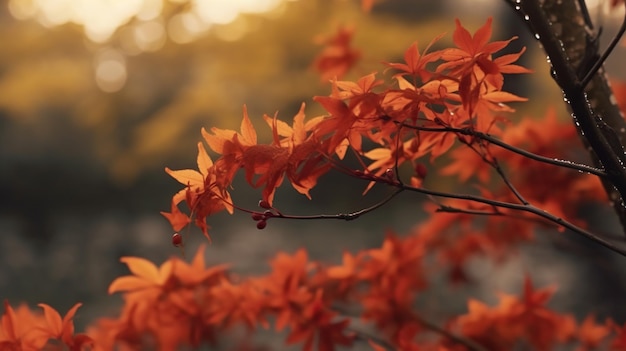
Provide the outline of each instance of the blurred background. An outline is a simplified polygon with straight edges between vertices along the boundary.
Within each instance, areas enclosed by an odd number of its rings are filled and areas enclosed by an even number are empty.
[[[201,127],[238,128],[244,102],[258,129],[264,131],[261,116],[279,111],[279,117],[289,121],[304,101],[308,117],[322,113],[311,97],[329,94],[329,88],[310,67],[320,49],[313,38],[334,33],[339,25],[355,26],[354,46],[363,52],[362,61],[348,79],[384,69],[380,61],[400,62],[405,49],[417,39],[422,47],[438,34],[448,32],[444,42],[449,42],[456,16],[473,32],[490,16],[494,17],[494,39],[501,40],[519,35],[510,52],[529,46],[522,63],[539,73],[511,81],[510,88],[534,101],[519,108],[521,114],[542,114],[549,103],[562,110],[560,93],[550,79],[545,58],[524,27],[502,0],[463,1],[395,0],[377,1],[371,13],[364,13],[356,0],[3,0],[0,4],[0,297],[14,304],[45,302],[64,312],[77,301],[84,302],[77,323],[85,325],[99,316],[114,315],[121,299],[105,295],[109,282],[128,271],[118,258],[134,254],[160,263],[168,257],[181,253],[169,243],[173,231],[158,211],[169,210],[171,196],[181,187],[163,171],[165,165],[173,169],[194,168]],[[246,214],[218,215],[210,219],[213,244],[206,253],[208,263],[230,262],[236,272],[263,273],[267,261],[278,250],[291,252],[305,245],[313,257],[333,262],[340,260],[342,250],[356,250],[380,244],[388,228],[403,234],[423,215],[421,200],[409,195],[355,222],[272,222],[260,232]],[[610,280],[619,288],[622,281],[572,268],[573,256],[542,249],[521,255],[497,268],[477,261],[477,280],[483,283],[461,291],[433,292],[440,307],[462,311],[466,303],[461,294],[483,294],[494,300],[493,290],[517,291],[525,271],[532,269],[539,285],[557,281],[565,292],[556,302],[567,309],[601,295],[579,288],[584,279]],[[310,201],[288,189],[279,189],[276,204],[282,211],[296,214],[351,212],[372,204],[386,194],[382,190],[361,198],[363,186],[337,174],[324,178]],[[232,193],[245,206],[253,209],[260,196],[241,182]],[[205,239],[194,230],[185,238],[191,252]],[[603,230],[614,230],[615,220],[602,218]],[[595,306],[608,311],[613,306],[605,300]],[[598,15],[611,28],[611,20]],[[579,285],[577,294],[569,293]]]

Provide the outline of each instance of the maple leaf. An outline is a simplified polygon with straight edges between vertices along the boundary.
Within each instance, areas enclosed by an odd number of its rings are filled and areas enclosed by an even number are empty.
[[[179,231],[190,223],[191,219],[187,215],[180,211],[180,210],[173,200],[171,204],[171,212],[163,212],[165,211],[160,212],[170,223],[174,231]]]
[[[224,156],[233,154],[239,156],[245,147],[251,146],[257,144],[257,135],[253,125],[248,115],[247,106],[243,105],[243,117],[240,128],[240,132],[227,129],[221,129],[214,127],[210,130],[212,134],[209,133],[202,127],[202,134],[209,147],[214,151]]]
[[[611,333],[611,329],[606,324],[597,324],[593,315],[588,315],[583,321],[576,331],[576,335],[582,346],[578,351],[588,350],[592,350],[599,346],[603,339],[604,339]]]
[[[108,289],[109,294],[122,291],[131,292],[139,292],[144,297],[154,298],[162,292],[171,276],[173,266],[172,261],[167,261],[158,268],[151,262],[143,258],[126,256],[120,259],[121,262],[125,263],[133,274],[116,278],[110,285]]]
[[[172,267],[171,270],[171,279],[174,279],[178,284],[182,284],[184,286],[194,286],[206,281],[211,280],[215,281],[223,278],[228,265],[224,264],[217,265],[207,268],[205,264],[205,257],[206,245],[202,244],[198,248],[190,263],[184,261],[177,257],[174,257],[170,259]]]
[[[342,280],[348,279],[354,276],[357,273],[358,261],[359,263],[358,256],[356,257],[349,252],[343,252],[343,264],[339,266],[330,267],[327,271],[328,276],[333,279]]]
[[[203,136],[211,148],[223,156],[215,164],[216,173],[223,176],[229,182],[223,182],[222,187],[229,183],[236,171],[242,168],[245,170],[247,182],[254,187],[264,186],[262,194],[264,200],[272,204],[276,188],[281,185],[286,174],[295,189],[310,198],[309,192],[315,185],[319,177],[331,168],[325,161],[323,155],[318,149],[320,144],[313,137],[312,131],[322,119],[321,117],[304,122],[305,116],[304,112],[305,104],[302,104],[300,109],[294,118],[292,127],[274,117],[263,116],[272,129],[273,140],[272,144],[257,144],[256,132],[250,120],[245,105],[243,119],[241,125],[241,133],[230,130],[211,129],[212,135],[203,130]]]
[[[270,308],[277,313],[275,325],[276,330],[281,330],[288,326],[292,326],[297,325],[299,319],[303,308],[309,305],[315,294],[307,287],[309,266],[308,255],[305,249],[300,249],[293,255],[289,255],[280,251],[270,262],[273,271],[270,275],[256,281],[256,285],[264,292],[267,298],[266,305]]]
[[[226,328],[235,326],[243,322],[249,330],[253,330],[259,324],[266,328],[270,326],[264,315],[268,312],[266,306],[267,296],[258,287],[253,281],[247,280],[239,284],[233,284],[229,279],[222,279],[220,283],[211,288],[210,293],[210,298],[219,303],[211,304],[209,310],[209,321],[211,324],[218,325],[222,324]]]
[[[442,175],[455,175],[464,184],[471,176],[476,176],[481,183],[486,184],[490,178],[492,170],[491,166],[483,160],[482,155],[469,147],[458,147],[448,154],[452,162],[438,171]]]
[[[222,155],[216,162],[213,168],[215,175],[215,184],[220,189],[225,189],[229,187],[236,173],[242,166],[242,158],[245,151],[250,147],[257,145],[257,135],[253,125],[250,120],[246,105],[243,105],[243,117],[240,128],[240,132],[227,129],[211,128],[211,134],[202,128],[201,132],[203,137],[211,149],[217,153]]]
[[[319,103],[330,113],[329,117],[320,122],[316,130],[317,137],[321,139],[329,136],[326,146],[326,149],[329,154],[336,153],[341,160],[345,155],[346,149],[343,144],[346,140],[351,147],[357,151],[361,152],[362,137],[360,131],[354,126],[358,124],[359,119],[347,105],[340,99],[322,96],[317,96],[313,99]]]
[[[473,36],[462,25],[460,21],[456,18],[456,28],[453,34],[453,40],[457,48],[444,49],[441,58],[446,62],[438,66],[436,72],[458,78],[459,84],[459,93],[462,97],[463,107],[467,109],[471,117],[475,114],[481,114],[474,110],[474,106],[482,94],[485,94],[483,85],[486,84],[496,91],[500,91],[503,84],[503,73],[529,73],[530,71],[520,66],[511,64],[523,53],[524,49],[516,54],[505,55],[498,60],[494,60],[492,55],[506,47],[511,41],[517,39],[517,37],[502,41],[489,42],[492,34],[492,18],[490,17],[483,26],[476,31]],[[492,99],[510,99],[511,97],[492,96]]]
[[[48,338],[44,333],[39,332],[35,332],[40,326],[40,320],[33,315],[30,310],[26,307],[16,310],[11,307],[6,299],[4,302],[4,313],[0,318],[0,350],[5,350],[14,351],[12,350],[34,351],[41,350],[47,342]]]
[[[365,251],[363,263],[358,271],[358,279],[367,283],[368,289],[360,299],[363,306],[362,317],[367,320],[373,320],[376,326],[390,335],[398,336],[398,332],[409,323],[414,323],[415,319],[412,310],[415,294],[426,286],[421,262],[424,254],[424,247],[420,238],[414,237],[400,239],[389,232],[380,248]],[[400,343],[395,337],[394,342]]]
[[[74,334],[74,325],[72,320],[78,309],[83,304],[79,303],[75,304],[65,315],[63,319],[55,309],[46,304],[42,303],[38,305],[44,310],[44,313],[47,324],[42,331],[48,337],[60,340],[68,347],[70,351],[79,351],[88,346],[93,346],[93,340],[85,334]]]
[[[336,313],[328,309],[323,299],[323,289],[317,289],[313,298],[304,308],[302,312],[302,320],[292,325],[292,329],[287,338],[287,344],[291,344],[304,341],[303,351],[311,351],[317,335],[317,349],[320,351],[334,351],[336,344],[346,346],[351,345],[355,337],[353,334],[346,334],[346,330],[350,323],[348,319],[335,322],[332,321]]]
[[[422,81],[426,81],[430,79],[433,74],[425,68],[427,65],[440,59],[443,51],[428,52],[431,47],[434,44],[443,37],[443,33],[433,39],[427,46],[423,54],[420,54],[417,42],[413,42],[407,49],[404,54],[404,59],[405,63],[384,63],[391,68],[402,71],[402,73],[397,74],[393,77],[397,77],[403,74],[408,74],[414,77],[419,77]]]
[[[402,165],[406,162],[418,158],[425,152],[427,147],[415,146],[416,138],[412,138],[399,145],[392,144],[388,147],[377,148],[367,151],[362,155],[374,161],[367,166],[367,171],[372,172],[375,176],[379,177],[386,173],[389,169],[393,170]],[[371,181],[363,192],[363,194],[367,193],[373,186],[377,182]]]
[[[455,20],[456,28],[453,34],[453,40],[457,48],[451,48],[443,50],[441,57],[446,62],[438,66],[437,72],[441,72],[445,70],[451,70],[450,75],[455,76],[462,76],[470,71],[470,68],[476,65],[486,74],[499,74],[500,70],[499,66],[492,61],[491,55],[503,49],[513,40],[517,39],[517,37],[502,41],[489,42],[492,34],[492,23],[493,19],[489,17],[484,25],[481,27],[472,35],[462,25],[458,19]],[[509,60],[507,59],[500,63],[510,64]]]
[[[302,103],[300,109],[293,119],[293,125],[290,126],[276,118],[276,115],[272,118],[264,114],[264,119],[272,129],[273,139],[273,145],[287,149],[287,154],[286,163],[280,167],[276,167],[276,171],[284,171],[294,188],[300,193],[311,199],[309,192],[316,184],[318,178],[330,169],[330,165],[324,160],[323,155],[319,150],[320,145],[313,132],[324,118],[322,116],[313,118],[305,123],[305,115],[304,110],[306,105]]]
[[[343,100],[350,100],[349,107],[352,111],[362,119],[377,116],[381,110],[380,105],[383,95],[373,92],[374,88],[383,84],[383,80],[376,80],[376,74],[375,72],[359,78],[356,82],[346,81],[339,81],[335,79],[332,82],[332,92],[331,97],[337,98]]]
[[[219,283],[225,276],[226,265],[219,265],[208,269],[204,268],[204,246],[201,246],[189,265],[178,258],[168,260],[158,267],[149,261],[138,257],[122,257],[121,261],[127,264],[133,274],[116,278],[109,287],[109,293],[124,292],[125,307],[120,318],[122,322],[119,328],[128,329],[129,333],[140,335],[147,332],[153,333],[161,347],[165,349],[176,349],[176,345],[186,341],[194,345],[212,338],[211,327],[197,321],[202,313],[202,306],[198,302],[199,295],[206,287]],[[195,288],[199,286],[204,286],[201,290]],[[186,335],[192,335],[188,341]]]
[[[231,214],[234,212],[230,195],[221,184],[230,182],[219,178],[219,174],[216,169],[203,144],[199,141],[198,148],[197,164],[199,171],[189,169],[181,170],[172,170],[166,167],[165,170],[168,174],[186,187],[172,197],[171,212],[161,212],[169,221],[174,231],[179,231],[191,221],[190,217],[180,212],[177,205],[182,201],[185,200],[193,215],[195,215],[195,224],[202,230],[205,237],[210,240],[206,223],[206,218],[212,214],[225,209]]]
[[[521,297],[504,294],[499,295],[499,304],[492,308],[476,300],[469,300],[468,305],[469,313],[459,317],[456,322],[460,327],[463,334],[490,349],[511,349],[518,341],[526,339],[535,349],[545,351],[550,350],[554,343],[558,341],[564,341],[571,336],[573,329],[573,321],[571,316],[559,315],[544,306],[556,290],[553,286],[535,291],[530,278],[526,275],[524,285],[524,290]]]
[[[317,55],[313,62],[312,66],[320,75],[322,81],[327,81],[333,78],[341,78],[354,66],[359,59],[361,55],[360,51],[351,47],[351,43],[354,32],[353,28],[344,26],[340,26],[334,36],[330,37],[319,37],[315,40],[320,44],[324,45],[322,52]]]

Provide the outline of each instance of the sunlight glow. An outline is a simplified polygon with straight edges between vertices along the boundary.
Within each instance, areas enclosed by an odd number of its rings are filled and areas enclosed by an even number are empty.
[[[98,87],[105,92],[116,92],[123,88],[127,79],[126,56],[156,51],[162,48],[168,39],[179,44],[190,43],[209,32],[224,41],[237,41],[250,31],[249,19],[239,15],[246,14],[274,14],[283,12],[285,3],[293,0],[8,0],[8,9],[13,17],[20,20],[35,20],[47,27],[53,27],[71,23],[82,26],[86,37],[99,46],[117,47],[119,49],[108,49],[97,54],[94,61],[94,74]],[[180,11],[172,13],[164,7],[174,3]]]
[[[165,38],[167,33],[173,41],[180,43],[192,41],[214,25],[226,25],[236,20],[240,14],[256,14],[269,12],[279,7],[283,3],[291,0],[146,0],[9,0],[8,7],[11,14],[18,19],[35,19],[45,26],[52,27],[69,23],[73,23],[83,26],[85,34],[92,42],[101,43],[108,41],[120,27],[135,20],[146,22],[136,29],[138,38],[142,38],[143,42],[137,43],[139,48],[146,46],[148,51],[154,51],[155,42],[162,42],[155,37]],[[151,21],[157,20],[162,14],[166,2],[185,4],[189,4],[188,9],[181,13],[175,14],[167,24],[167,28],[161,23]],[[236,38],[240,37],[239,31],[237,35],[225,36],[231,38]],[[156,34],[147,34],[148,30],[155,30]]]

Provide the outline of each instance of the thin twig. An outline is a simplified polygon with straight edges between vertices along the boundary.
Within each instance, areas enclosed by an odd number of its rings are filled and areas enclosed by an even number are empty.
[[[476,148],[469,142],[460,138],[458,140],[464,144],[479,155],[483,161],[493,167],[496,171],[506,186],[513,194],[522,204],[528,204],[528,202],[512,183],[506,175],[504,171],[497,160],[494,156],[490,154],[489,149],[481,142],[478,143],[482,150],[484,150],[484,153],[480,151]],[[489,154],[490,158],[486,156]]]
[[[526,205],[530,204],[529,203],[513,184],[511,182],[504,172],[504,171],[498,162],[494,157],[492,165],[495,169],[504,183],[505,183],[507,187],[522,204]]]
[[[585,0],[576,0],[578,1],[578,5],[582,14],[586,27],[587,27],[592,30],[594,29],[594,25],[592,20],[587,6]]]
[[[470,209],[463,209],[452,206],[440,204],[438,208],[434,211],[436,212],[455,213],[459,213],[472,215],[483,216],[505,216],[506,214],[500,211],[499,211],[497,207],[493,207],[494,209],[493,211],[489,211]]]
[[[496,200],[468,194],[457,194],[438,191],[415,187],[404,184],[395,185],[403,189],[427,195],[463,200],[491,205],[493,206],[531,213],[572,231],[589,239],[594,241],[603,246],[623,256],[626,256],[626,249],[619,247],[613,243],[562,218],[554,215],[546,211],[531,204],[519,204]]]
[[[295,219],[304,220],[327,219],[335,219],[349,221],[354,220],[365,214],[373,211],[383,206],[392,200],[398,194],[405,190],[401,187],[396,187],[396,189],[389,195],[386,198],[375,204],[366,208],[356,211],[348,213],[329,214],[307,215],[289,215],[281,213],[272,214],[272,218]],[[390,184],[397,184],[399,183],[393,182]],[[248,209],[244,211],[249,212]],[[390,182],[384,182],[388,184]]]
[[[416,315],[412,316],[424,327],[432,331],[440,334],[454,342],[462,345],[473,351],[487,351],[484,347],[470,339],[465,338],[455,334],[439,326]]]
[[[606,60],[620,41],[622,37],[626,31],[626,2],[625,7],[624,18],[621,25],[619,30],[612,39],[608,46],[604,51],[600,57],[586,74],[580,83],[583,89],[587,86],[593,77],[598,71],[602,66]]]

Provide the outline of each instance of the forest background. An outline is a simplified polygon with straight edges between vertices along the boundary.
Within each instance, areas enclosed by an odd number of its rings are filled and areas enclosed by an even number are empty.
[[[514,13],[501,1],[414,1],[390,0],[377,3],[374,11],[365,14],[357,1],[306,0],[269,3],[264,11],[212,19],[213,25],[191,24],[179,15],[193,7],[181,2],[135,1],[138,17],[126,22],[122,19],[134,10],[110,15],[94,9],[105,24],[89,26],[66,23],[59,9],[31,6],[37,2],[10,0],[0,6],[0,228],[0,296],[13,304],[45,302],[64,312],[79,300],[84,304],[75,320],[80,328],[98,317],[114,314],[121,303],[120,297],[104,295],[112,279],[128,271],[117,259],[121,256],[141,256],[158,263],[180,252],[169,244],[173,230],[160,214],[179,185],[163,172],[164,165],[179,170],[193,164],[200,127],[238,128],[243,102],[254,116],[279,110],[282,116],[293,116],[303,100],[308,104],[310,116],[323,111],[311,101],[311,96],[328,94],[328,86],[310,66],[319,49],[315,37],[334,33],[339,24],[357,27],[353,44],[365,54],[352,78],[380,69],[381,58],[398,63],[408,45],[416,40],[426,43],[442,32],[452,33],[454,18],[460,18],[466,27],[475,29],[492,15],[497,39],[521,36],[511,50],[528,47],[521,63],[537,73],[511,79],[511,91],[530,98],[530,103],[519,105],[517,116],[543,115],[550,105],[566,118],[562,96],[551,79],[545,59],[537,44]],[[583,239],[549,237],[544,245],[529,245],[497,267],[487,261],[473,260],[468,270],[474,283],[457,290],[435,289],[420,297],[438,313],[460,313],[466,309],[467,295],[494,302],[498,291],[519,291],[525,274],[530,272],[537,287],[554,282],[560,287],[551,303],[555,309],[586,316],[590,307],[600,316],[626,317],[620,294],[626,287],[621,258]],[[277,221],[259,232],[246,214],[220,214],[212,218],[213,242],[206,254],[208,264],[231,263],[234,271],[247,274],[268,271],[265,263],[278,251],[292,252],[305,246],[313,259],[339,263],[342,251],[380,246],[386,228],[405,233],[422,215],[423,204],[411,195],[401,197],[384,208],[351,222],[317,222]],[[311,203],[294,192],[280,191],[281,206],[297,212],[346,212],[380,196],[375,190],[365,198],[359,197],[363,185],[342,181],[341,174],[324,177]],[[609,209],[588,208],[589,225],[601,232],[619,228]],[[618,68],[626,50],[620,46],[607,62],[610,74],[626,80],[626,72]],[[599,12],[609,33],[620,21]],[[240,184],[241,198],[259,199],[257,193]],[[205,240],[199,234],[186,243],[193,248]],[[95,23],[86,11],[85,23]],[[327,191],[334,183],[342,186]],[[440,186],[455,189],[453,183]],[[468,11],[479,6],[482,11]]]

